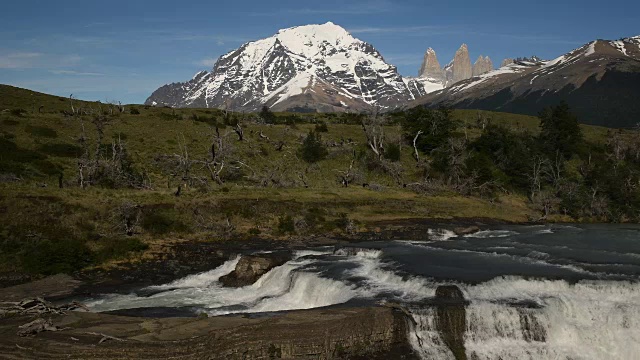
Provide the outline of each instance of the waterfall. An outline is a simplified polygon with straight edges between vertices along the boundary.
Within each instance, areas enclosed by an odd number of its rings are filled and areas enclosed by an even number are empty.
[[[464,345],[468,358],[482,360],[515,359],[582,359],[586,360],[613,359],[629,360],[638,358],[640,351],[640,284],[627,282],[593,281],[570,284],[564,281],[528,280],[517,278],[501,278],[484,284],[462,287],[470,303],[466,307],[466,323]],[[408,337],[414,349],[425,359],[454,359],[453,354],[443,347],[444,342],[437,326],[437,314],[434,308],[428,307],[412,309],[412,315],[416,323]]]

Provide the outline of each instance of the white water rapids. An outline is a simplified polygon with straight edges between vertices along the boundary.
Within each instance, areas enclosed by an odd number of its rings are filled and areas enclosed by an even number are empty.
[[[270,271],[252,285],[240,288],[223,288],[218,279],[233,270],[239,258],[231,259],[212,271],[185,277],[171,283],[146,289],[152,295],[126,294],[108,294],[86,303],[94,311],[105,311],[149,307],[186,307],[213,315],[236,313],[254,313],[313,308],[346,303],[355,299],[374,302],[387,300],[406,304],[416,322],[408,335],[410,343],[423,359],[455,359],[444,343],[437,327],[435,308],[424,301],[434,298],[437,285],[452,284],[400,270],[397,262],[385,258],[385,249],[342,249],[335,252],[331,249],[298,251],[291,261]],[[572,283],[562,280],[528,279],[517,276],[504,276],[478,283],[453,282],[461,289],[469,303],[466,307],[466,327],[464,345],[469,359],[558,359],[585,360],[615,359],[628,360],[640,358],[640,285],[637,281],[583,280]],[[510,236],[507,232],[493,233],[483,232],[470,241],[480,241],[484,238]],[[531,251],[530,263],[539,266],[547,260]],[[412,245],[398,243],[404,249]],[[505,255],[490,255],[499,259]],[[450,237],[442,236],[447,243]]]

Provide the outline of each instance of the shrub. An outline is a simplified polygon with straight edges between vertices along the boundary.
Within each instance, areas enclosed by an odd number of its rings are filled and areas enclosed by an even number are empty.
[[[328,154],[328,151],[322,142],[321,137],[318,133],[314,131],[310,131],[306,138],[304,140],[302,145],[300,149],[300,155],[302,159],[308,163],[315,163],[322,160],[326,158]]]
[[[322,123],[316,124],[315,129],[316,132],[328,132],[328,127],[326,123],[324,122],[320,122]]]
[[[350,221],[347,214],[345,213],[339,213],[337,218],[334,221],[335,228],[344,229],[350,224]]]
[[[14,126],[19,124],[19,121],[11,119],[7,119],[3,120],[3,122],[4,125]]]
[[[400,147],[398,144],[390,144],[389,146],[385,148],[384,155],[385,158],[391,161],[396,162],[400,161],[401,156],[401,152]]]
[[[131,108],[130,110],[130,114],[135,115],[139,115],[140,113],[140,111],[136,108]]]
[[[286,215],[288,216],[283,216],[279,218],[278,224],[278,228],[279,232],[283,234],[287,234],[287,233],[291,234],[295,233],[295,223],[293,219],[290,215]]]
[[[275,115],[267,106],[263,106],[260,113],[260,116],[266,124],[274,124],[276,120],[276,116]]]

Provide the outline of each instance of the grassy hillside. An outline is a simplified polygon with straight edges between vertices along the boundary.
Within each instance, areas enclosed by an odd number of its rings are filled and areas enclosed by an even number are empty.
[[[37,273],[68,272],[87,266],[109,263],[140,251],[160,257],[166,244],[187,239],[211,241],[256,236],[279,238],[294,236],[304,239],[311,235],[333,233],[345,235],[360,231],[374,231],[381,220],[418,218],[487,217],[507,221],[526,221],[540,216],[529,205],[525,194],[503,192],[481,197],[462,196],[446,187],[422,193],[407,185],[424,181],[425,169],[412,158],[413,148],[403,136],[401,125],[387,125],[383,128],[387,144],[399,144],[399,160],[385,162],[386,169],[373,159],[357,114],[275,114],[274,124],[263,124],[258,114],[227,114],[217,109],[176,109],[126,105],[123,112],[115,105],[77,101],[72,100],[0,85],[0,248],[0,272],[26,270]],[[114,147],[124,143],[133,171],[141,180],[138,187],[111,188],[107,185],[79,187],[79,161],[85,150],[105,161],[115,156]],[[454,112],[454,118],[462,124],[461,131],[471,140],[483,133],[477,119],[504,126],[518,133],[538,133],[538,118],[519,115],[462,110]],[[321,129],[326,123],[326,132],[318,132],[328,151],[326,159],[310,164],[302,160],[299,149],[309,131]],[[207,166],[213,142],[220,152],[219,141],[224,144],[225,164],[220,173],[221,184],[212,180]],[[583,126],[583,132],[589,141],[602,144],[607,138],[607,129]],[[188,179],[180,171],[162,164],[168,159],[189,160],[190,166]],[[344,187],[340,184],[341,175],[348,170],[355,174],[352,186]],[[95,123],[97,117],[104,123],[102,145],[98,147],[99,130]],[[244,131],[244,139],[240,142],[234,128],[238,122]],[[556,215],[554,220],[570,220],[566,216]]]

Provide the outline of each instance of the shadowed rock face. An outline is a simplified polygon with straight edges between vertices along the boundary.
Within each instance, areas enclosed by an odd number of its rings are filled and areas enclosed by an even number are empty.
[[[236,266],[235,270],[229,274],[221,277],[220,282],[226,287],[241,287],[250,285],[254,283],[263,275],[275,267],[282,265],[292,258],[290,251],[282,251],[284,252],[279,252],[256,255],[243,255]]]
[[[454,355],[456,360],[466,360],[467,358],[464,343],[464,337],[466,326],[466,312],[465,308],[466,304],[462,291],[454,284],[449,286],[440,286],[436,289],[437,313],[437,319],[436,324],[441,337],[446,345],[447,345]]]

